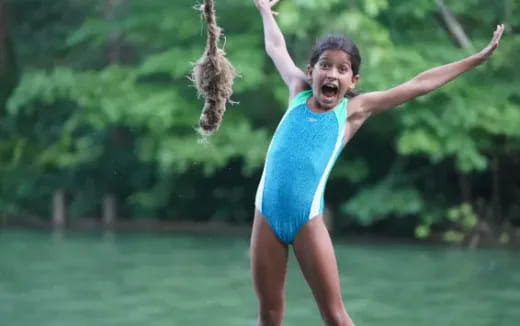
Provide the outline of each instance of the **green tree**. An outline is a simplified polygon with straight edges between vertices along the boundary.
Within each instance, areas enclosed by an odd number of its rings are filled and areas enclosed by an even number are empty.
[[[217,0],[217,17],[225,36],[220,42],[240,75],[235,84],[233,99],[240,103],[227,109],[221,129],[203,146],[194,130],[203,105],[188,79],[193,64],[202,54],[205,44],[204,27],[193,1],[56,0],[51,3],[19,1],[9,2],[12,18],[6,30],[5,9],[0,16],[0,35],[11,35],[11,44],[2,48],[1,59],[10,47],[12,67],[20,66],[21,78],[13,94],[9,85],[0,85],[0,94],[10,94],[6,109],[0,119],[1,212],[47,216],[51,193],[62,188],[69,194],[69,215],[81,217],[100,214],[101,199],[108,193],[118,199],[119,216],[173,219],[245,221],[250,218],[254,194],[269,139],[286,106],[287,91],[264,50],[261,22],[251,2]],[[377,0],[355,1],[323,0],[282,0],[278,21],[286,36],[288,47],[298,65],[304,70],[313,41],[325,33],[338,32],[352,37],[360,47],[363,60],[359,92],[388,88],[407,80],[425,69],[464,57],[489,42],[494,25],[505,21],[507,29],[500,48],[491,61],[439,90],[368,121],[345,150],[331,176],[326,197],[338,231],[350,230],[355,226],[424,237],[446,231],[445,240],[470,240],[484,231],[496,237],[513,225],[519,225],[518,182],[520,103],[517,72],[519,41],[518,1],[419,1]],[[18,74],[8,73],[11,85]]]

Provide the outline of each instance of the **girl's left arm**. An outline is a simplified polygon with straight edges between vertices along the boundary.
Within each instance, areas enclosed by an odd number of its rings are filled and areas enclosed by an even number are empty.
[[[393,107],[397,106],[414,98],[428,93],[440,87],[462,74],[487,60],[498,47],[500,39],[504,29],[504,25],[498,25],[491,42],[483,49],[478,53],[461,60],[454,62],[425,71],[409,81],[390,89],[384,91],[370,92],[354,97],[349,104],[349,109],[353,109],[366,117],[386,110]]]

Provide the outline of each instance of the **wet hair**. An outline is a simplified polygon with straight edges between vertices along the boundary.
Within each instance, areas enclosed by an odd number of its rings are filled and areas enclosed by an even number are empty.
[[[348,54],[350,58],[352,71],[354,76],[359,74],[361,63],[361,58],[359,50],[355,43],[350,39],[342,35],[336,34],[327,35],[316,42],[312,51],[309,62],[312,67],[316,64],[320,56],[327,50],[342,50]],[[349,90],[346,94],[347,97],[353,97],[359,94]]]

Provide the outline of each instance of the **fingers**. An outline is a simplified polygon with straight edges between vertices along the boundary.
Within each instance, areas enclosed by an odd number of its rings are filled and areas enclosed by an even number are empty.
[[[269,4],[269,5],[271,9],[271,13],[272,11],[273,16],[278,16],[279,14],[279,12],[272,10],[272,8],[281,0],[272,0]]]
[[[497,27],[494,33],[493,39],[493,43],[498,43],[503,33],[504,29],[504,24],[499,24],[501,25],[497,25]]]
[[[270,6],[271,8],[275,6],[280,0],[273,0],[270,2]]]
[[[504,31],[504,24],[500,24],[499,26],[498,24],[494,32],[493,37],[491,41],[488,46],[484,49],[485,55],[487,57],[489,57],[499,46],[499,42],[501,38]]]

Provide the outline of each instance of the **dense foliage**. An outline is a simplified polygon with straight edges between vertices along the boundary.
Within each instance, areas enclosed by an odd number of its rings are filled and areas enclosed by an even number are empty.
[[[99,216],[101,199],[106,193],[117,196],[120,218],[244,222],[251,220],[254,193],[270,137],[286,105],[287,91],[264,51],[261,22],[252,1],[216,0],[218,20],[226,35],[221,44],[240,75],[235,83],[233,100],[240,103],[227,109],[221,129],[203,145],[194,130],[203,105],[187,77],[205,47],[205,31],[194,1],[78,0],[0,0],[0,71],[0,210],[4,215],[49,217],[52,194],[57,188],[67,191],[69,217]],[[386,0],[345,1],[333,0],[281,0],[279,22],[296,63],[304,69],[313,40],[331,31],[350,35],[362,50],[361,92],[389,88],[430,67],[459,59],[487,44],[497,23],[504,22],[507,28],[501,46],[491,61],[439,90],[368,121],[345,150],[331,176],[326,197],[338,231],[366,229],[427,237],[435,230],[443,231],[444,239],[457,242],[472,234],[486,232],[507,241],[510,227],[520,223],[520,93],[518,73],[520,42],[519,0],[416,1]],[[450,23],[443,19],[442,5],[461,27],[469,43],[462,43],[451,32]]]

